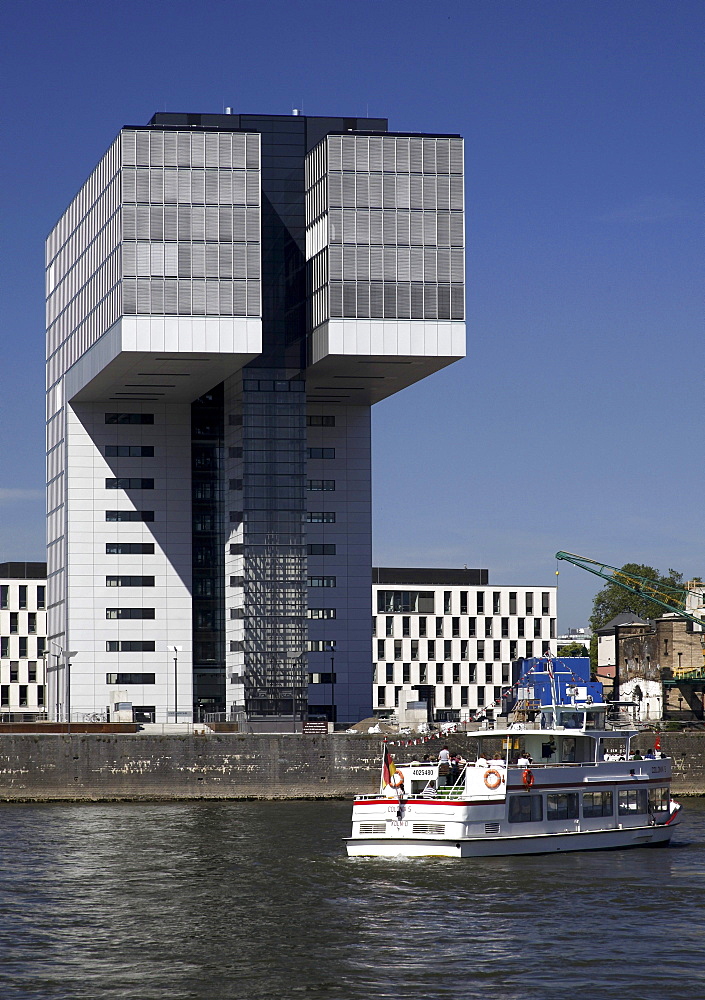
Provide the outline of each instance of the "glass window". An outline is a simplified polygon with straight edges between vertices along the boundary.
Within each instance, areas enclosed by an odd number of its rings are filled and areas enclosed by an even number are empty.
[[[444,633],[444,617],[436,617],[436,637],[442,637]]]
[[[419,684],[427,684],[427,664],[423,663],[419,663]]]
[[[411,663],[404,663],[402,666],[402,683],[406,684],[410,683],[410,671]]]
[[[478,591],[476,595],[476,611],[478,615],[484,615],[484,596],[485,596],[483,591]]]
[[[387,663],[386,666],[386,679],[387,683],[394,683],[394,665]]]
[[[462,591],[464,592],[460,592],[460,605],[459,609],[460,615],[468,615],[468,592]]]
[[[411,642],[411,660],[419,660],[419,641],[412,639]]]
[[[393,616],[387,616],[385,619],[385,635],[389,637],[393,637],[394,631],[394,620]]]
[[[650,814],[661,813],[668,813],[670,808],[670,796],[668,787],[657,787],[648,789],[648,805]]]
[[[45,586],[37,586],[37,609],[41,610],[45,609],[45,594],[46,590]]]
[[[9,603],[9,585],[0,585],[0,609],[8,609]]]
[[[509,795],[509,807],[508,818],[510,823],[533,822],[540,822],[543,818],[542,799],[540,795],[525,794],[519,795]]]
[[[579,798],[578,793],[558,793],[546,795],[547,820],[556,820],[575,819],[579,817]]]
[[[452,592],[445,591],[444,594],[444,614],[451,614],[451,608]]]
[[[444,664],[436,664],[436,684],[442,684],[444,680]]]
[[[618,812],[620,816],[629,815],[639,815],[648,813],[648,801],[646,788],[632,788],[618,791]]]
[[[443,647],[444,645],[444,660],[452,660],[452,640],[444,640]]]
[[[501,598],[501,592],[493,592],[493,614],[498,615],[500,614]]]
[[[525,595],[525,613],[528,617],[533,615],[534,596],[532,592],[527,592]]]
[[[613,814],[613,795],[611,791],[583,792],[583,818],[592,818],[610,816]]]
[[[460,617],[452,617],[452,637],[460,637]]]
[[[394,660],[402,660],[402,639],[398,639],[394,641]]]
[[[154,424],[154,415],[147,413],[105,413],[105,424]]]
[[[307,523],[336,523],[336,514],[333,512],[308,512],[306,517]]]
[[[307,426],[321,426],[330,427],[335,426],[335,421],[336,419],[334,415],[307,415]]]
[[[377,639],[377,659],[381,661],[385,659],[385,639]]]
[[[308,449],[308,459],[335,459],[335,448],[327,448],[313,447]]]
[[[18,589],[19,591],[19,610],[27,610],[27,595],[28,589],[26,585],[20,585]]]

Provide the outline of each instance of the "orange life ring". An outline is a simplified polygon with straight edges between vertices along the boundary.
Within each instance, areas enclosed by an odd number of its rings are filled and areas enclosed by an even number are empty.
[[[534,777],[533,773],[530,768],[526,768],[523,773],[522,777],[523,783],[527,790],[531,788],[534,784]]]
[[[397,770],[391,777],[390,775],[389,786],[393,788],[399,788],[404,785],[404,781],[403,774]]]
[[[492,790],[498,789],[502,782],[502,776],[496,769],[490,769],[485,772],[484,781],[487,787]],[[494,780],[487,780],[491,778]]]

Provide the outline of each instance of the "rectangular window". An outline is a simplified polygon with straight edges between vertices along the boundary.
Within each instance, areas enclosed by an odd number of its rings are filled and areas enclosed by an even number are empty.
[[[402,618],[402,637],[409,637],[411,633],[411,628],[410,624],[411,620],[407,615]]]
[[[336,544],[323,544],[315,543],[307,545],[307,553],[311,556],[327,556],[336,554]]]
[[[452,617],[452,637],[460,637],[460,617]]]
[[[306,645],[306,650],[309,652],[330,652],[335,650],[336,646],[335,640],[307,640]]]
[[[18,654],[21,659],[26,659],[28,655],[28,641],[27,637],[21,636],[19,639],[19,649]]]
[[[668,813],[670,806],[670,796],[668,787],[656,787],[648,790],[648,803],[649,813],[653,814],[660,813]]]
[[[525,794],[521,795],[509,795],[509,806],[508,819],[510,823],[533,822],[540,822],[543,818],[542,799],[540,795]]]
[[[442,684],[444,680],[444,664],[436,664],[436,684]]]
[[[377,612],[382,613],[420,613],[425,614],[434,612],[434,592],[404,591],[381,591],[377,591]]]
[[[387,663],[386,666],[386,679],[387,683],[394,683],[394,665]]]
[[[579,818],[579,797],[577,793],[558,793],[546,795],[546,817],[548,821],[575,819]]]
[[[36,634],[37,628],[37,616],[35,612],[29,612],[27,617],[28,619],[28,634]]]
[[[468,634],[471,638],[476,636],[476,627],[477,619],[474,617],[470,617],[468,620]]]
[[[518,637],[523,638],[525,637],[525,618],[521,617],[517,619],[517,629]]]
[[[394,659],[398,661],[402,659],[402,639],[398,639],[394,641]]]
[[[309,479],[307,485],[307,489],[310,491],[335,491],[335,481],[333,480]]]
[[[45,688],[42,684],[37,687],[37,707],[43,707],[45,703]]]
[[[37,610],[45,610],[45,596],[46,590],[45,586],[37,586]]]
[[[336,576],[310,576],[308,579],[308,587],[313,588],[331,588],[336,587]]]
[[[460,691],[460,699],[461,707],[468,707],[469,703],[469,690],[468,686],[461,686]]]
[[[493,619],[488,617],[489,618],[485,618],[485,637],[491,637],[493,633]]]
[[[37,679],[37,665],[36,661],[28,661],[27,668],[28,666],[28,682],[36,683]]]
[[[28,703],[28,689],[27,685],[20,685],[19,690],[19,707],[27,707]]]
[[[485,664],[485,682],[488,684],[492,684],[493,680],[493,664]]]
[[[533,634],[534,638],[541,638],[541,618],[534,618],[534,625]]]
[[[501,640],[495,640],[493,643],[493,660],[497,661],[501,660]]]
[[[485,656],[485,644],[484,640],[478,640],[477,645],[477,654],[478,659],[483,660]]]
[[[542,592],[542,615],[547,617],[550,613],[550,596],[549,592]]]
[[[419,663],[419,684],[425,685],[427,682],[427,664],[423,663]]]
[[[144,413],[105,413],[105,424],[131,424],[135,425],[139,424],[143,425],[154,424],[154,414]]]
[[[105,445],[105,457],[154,457],[154,446],[132,445]]]
[[[469,640],[461,640],[460,649],[460,658],[465,661],[469,659]]]
[[[509,592],[509,615],[517,615],[517,592]]]
[[[18,589],[19,597],[19,610],[27,610],[27,599],[28,589],[26,585],[20,585]]]
[[[2,684],[0,687],[0,703],[4,707],[9,707],[9,691],[10,689],[9,684]]]
[[[155,684],[155,673],[108,673],[106,676],[106,684],[111,685],[130,685],[134,684],[147,685]]]
[[[461,616],[468,614],[468,592],[462,591],[459,596],[460,603],[459,612]]]
[[[154,511],[122,510],[106,510],[105,518],[107,522],[154,522]]]
[[[17,683],[19,680],[19,663],[16,661],[10,661],[10,667],[9,674],[11,683]]]
[[[533,641],[526,641],[526,658],[533,658]]]
[[[427,659],[431,660],[435,659],[435,653],[436,645],[435,640],[427,640]]]
[[[377,639],[377,658],[380,662],[386,658],[385,641],[384,639]]]
[[[556,618],[550,618],[550,627],[549,638],[556,638]]]
[[[444,591],[444,614],[451,614],[451,608],[452,592]]]
[[[106,652],[155,652],[155,642],[142,640],[108,640],[106,643]]]
[[[0,609],[6,610],[9,606],[9,585],[0,585]]]
[[[509,637],[509,617],[501,617],[501,635],[504,639]]]
[[[141,478],[129,477],[127,478],[105,478],[105,489],[154,489],[154,478]]]
[[[46,639],[43,637],[37,637],[37,656],[40,657],[44,654],[46,646]]]
[[[380,685],[377,690],[377,701],[378,707],[385,707],[386,701],[386,686]]]
[[[336,516],[335,512],[308,512],[306,518],[307,523],[336,523]]]
[[[482,686],[477,686],[477,707],[484,707],[485,703],[485,688]]]
[[[402,684],[410,684],[410,672],[411,663],[404,663],[402,666]]]
[[[508,684],[509,682],[510,665],[507,663],[502,663],[501,668],[501,676],[502,684]]]
[[[308,459],[335,459],[335,448],[310,447],[312,448],[308,448]]]
[[[533,615],[534,596],[532,592],[527,592],[525,595],[525,613],[528,617]]]
[[[10,612],[9,621],[9,628],[10,634],[17,634],[19,630],[19,612]]]
[[[334,415],[307,415],[307,426],[327,427],[331,427],[335,426],[335,421],[336,419]]]
[[[468,663],[468,679],[469,683],[476,683],[476,677],[477,663]]]
[[[444,640],[443,646],[444,648],[444,660],[452,660],[452,640]]]
[[[618,795],[618,813],[620,816],[641,815],[648,813],[648,797],[646,788],[631,788],[626,790],[619,790]]]
[[[155,548],[154,543],[133,543],[111,542],[106,544],[105,548],[106,554],[125,555],[148,554],[154,554]]]
[[[452,678],[453,684],[459,684],[460,680],[460,664],[455,662],[452,666]]]
[[[444,707],[452,707],[452,687],[447,685],[444,689]]]
[[[611,791],[583,792],[583,818],[595,818],[613,815],[613,795]]]
[[[427,618],[423,616],[418,618],[419,637],[427,637]]]
[[[419,640],[415,640],[411,639],[411,659],[415,661],[419,659]]]
[[[0,657],[5,658],[9,656],[9,637],[0,637]]]
[[[501,605],[501,592],[493,592],[493,614],[498,615],[501,613],[500,607]]]
[[[155,576],[106,576],[106,587],[151,587],[155,586]]]
[[[388,637],[393,637],[394,633],[394,616],[387,616],[385,619],[385,635]]]
[[[117,620],[155,620],[155,608],[106,608],[106,619]]]
[[[478,591],[476,595],[476,613],[479,615],[484,615],[484,592]]]
[[[336,608],[309,608],[307,612],[307,617],[310,619],[336,619]]]

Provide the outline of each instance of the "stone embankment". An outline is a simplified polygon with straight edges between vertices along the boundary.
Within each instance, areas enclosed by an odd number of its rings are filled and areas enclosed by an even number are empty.
[[[0,736],[0,801],[100,801],[123,800],[350,798],[355,792],[373,792],[378,786],[380,767],[380,738],[345,734],[322,736],[241,734],[189,735],[155,735],[96,733],[49,734],[5,733]],[[662,733],[661,749],[673,758],[674,794],[705,794],[705,733]],[[423,746],[392,748],[400,761],[421,757],[426,752],[436,754],[442,743],[434,741]],[[446,740],[452,752],[468,753],[467,737],[459,733]],[[652,735],[637,740],[642,751],[654,744]]]

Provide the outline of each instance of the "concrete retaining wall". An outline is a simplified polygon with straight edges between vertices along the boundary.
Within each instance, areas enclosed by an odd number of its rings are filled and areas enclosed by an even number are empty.
[[[101,800],[164,800],[202,798],[256,799],[313,798],[350,798],[356,792],[374,792],[378,786],[380,767],[380,739],[346,734],[331,736],[225,734],[204,736],[91,735],[81,734],[61,735],[8,734],[0,736],[0,801]],[[661,748],[673,758],[674,774],[673,791],[677,794],[705,794],[705,733],[681,734],[662,734]],[[452,751],[467,752],[467,738],[458,735],[447,740]],[[393,748],[400,761],[413,759],[414,749]],[[436,742],[417,748],[417,756],[427,750],[436,754],[441,744]],[[638,738],[642,750],[653,744],[653,736]]]

